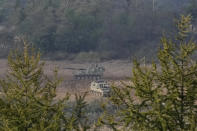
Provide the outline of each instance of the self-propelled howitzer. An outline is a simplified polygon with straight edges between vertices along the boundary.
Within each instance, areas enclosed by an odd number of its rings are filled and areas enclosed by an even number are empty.
[[[99,64],[91,64],[87,69],[81,70],[74,73],[74,78],[77,80],[84,79],[88,79],[95,80],[93,79],[97,80],[102,78],[100,77],[102,77],[105,70],[106,69],[102,66],[97,65]]]

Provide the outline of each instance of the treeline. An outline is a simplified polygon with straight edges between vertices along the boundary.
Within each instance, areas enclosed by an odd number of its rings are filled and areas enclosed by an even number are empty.
[[[145,57],[153,56],[159,46],[160,36],[164,33],[173,31],[173,24],[172,19],[177,17],[181,13],[191,13],[195,24],[197,15],[196,13],[197,7],[196,0],[155,0],[95,0],[15,0],[11,1],[7,0],[1,0],[0,5],[0,35],[1,49],[2,51],[1,56],[5,56],[10,48],[15,46],[13,41],[17,41],[17,36],[23,36],[31,42],[45,54],[45,56],[54,56],[54,52],[57,54],[57,58],[66,58],[71,59],[76,58],[88,58],[89,57],[103,59],[108,59],[127,58],[133,56]]]

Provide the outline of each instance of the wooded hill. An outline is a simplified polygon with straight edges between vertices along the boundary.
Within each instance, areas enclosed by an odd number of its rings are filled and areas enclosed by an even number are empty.
[[[54,57],[55,59],[85,59],[90,57],[93,59],[112,59],[127,58],[135,56],[150,58],[152,59],[159,46],[161,36],[167,32],[172,32],[174,29],[172,19],[176,19],[181,13],[186,14],[190,13],[193,17],[193,24],[196,24],[197,10],[197,0],[119,0],[11,0],[0,0],[0,41],[1,45],[0,48],[1,52],[0,56],[3,57],[7,56],[9,50],[16,46],[18,36],[23,37],[40,49],[44,56]],[[56,57],[53,56],[56,51]]]

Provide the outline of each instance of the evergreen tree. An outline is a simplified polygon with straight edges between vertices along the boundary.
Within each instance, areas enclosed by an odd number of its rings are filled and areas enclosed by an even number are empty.
[[[89,129],[85,122],[83,125],[80,121],[86,118],[83,111],[87,104],[84,102],[85,96],[76,96],[76,105],[71,112],[67,112],[68,106],[69,95],[66,95],[64,99],[60,100],[55,99],[56,97],[56,89],[61,81],[57,75],[57,70],[54,70],[54,78],[49,78],[44,74],[43,69],[44,63],[40,63],[40,53],[35,52],[33,48],[29,48],[28,44],[24,43],[24,49],[22,53],[20,53],[21,51],[17,50],[11,53],[8,58],[8,72],[6,78],[0,80],[0,87],[1,91],[0,98],[0,130],[5,131],[25,131],[29,130],[48,131],[71,130]]]
[[[192,60],[192,56],[197,48],[196,43],[188,39],[191,16],[187,16],[181,16],[181,19],[177,21],[177,25],[178,33],[174,39],[169,39],[164,36],[161,40],[162,45],[158,53],[159,65],[153,63],[151,67],[142,67],[139,62],[135,61],[134,60],[133,75],[131,78],[131,84],[127,84],[123,83],[125,87],[112,87],[113,94],[109,100],[118,107],[117,113],[113,114],[106,110],[105,114],[101,118],[99,122],[110,126],[115,130],[122,129],[126,130],[161,131],[167,131],[165,130],[174,131],[184,131],[188,130],[193,131],[197,130],[197,64],[195,60]]]

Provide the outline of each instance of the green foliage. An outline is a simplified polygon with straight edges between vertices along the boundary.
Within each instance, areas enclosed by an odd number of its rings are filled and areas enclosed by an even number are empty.
[[[58,100],[56,98],[56,89],[61,81],[61,80],[57,75],[57,70],[54,70],[54,78],[48,78],[44,73],[43,69],[44,63],[40,62],[40,53],[36,53],[33,48],[29,48],[25,41],[24,44],[24,49],[21,54],[21,51],[17,50],[11,53],[8,58],[8,72],[5,78],[0,80],[1,93],[0,96],[0,130],[5,131],[16,131],[37,130],[48,131],[55,130],[53,131],[62,130],[78,130],[83,129],[85,130],[89,128],[86,123],[82,123],[81,120],[86,118],[83,111],[87,104],[84,102],[85,96],[76,96],[76,104],[73,108],[73,112],[67,112],[68,105],[69,95],[67,94],[64,99]]]
[[[191,58],[193,54],[197,49],[196,42],[195,44],[192,40],[188,40],[188,36],[191,19],[191,16],[181,16],[181,19],[177,21],[178,32],[177,36],[173,39],[169,39],[163,36],[161,40],[162,45],[158,53],[159,65],[153,63],[151,67],[144,67],[140,65],[137,61],[134,61],[133,74],[130,81],[131,84],[123,83],[124,87],[122,88],[114,86],[113,88],[113,94],[110,100],[114,104],[119,108],[118,112],[114,114],[110,114],[110,111],[105,113],[100,121],[101,124],[107,124],[115,130],[121,129],[122,130],[132,130],[155,131],[167,131],[165,130],[173,131],[175,130],[180,131],[187,130],[191,131],[197,130],[197,65],[196,61],[192,60]]]

